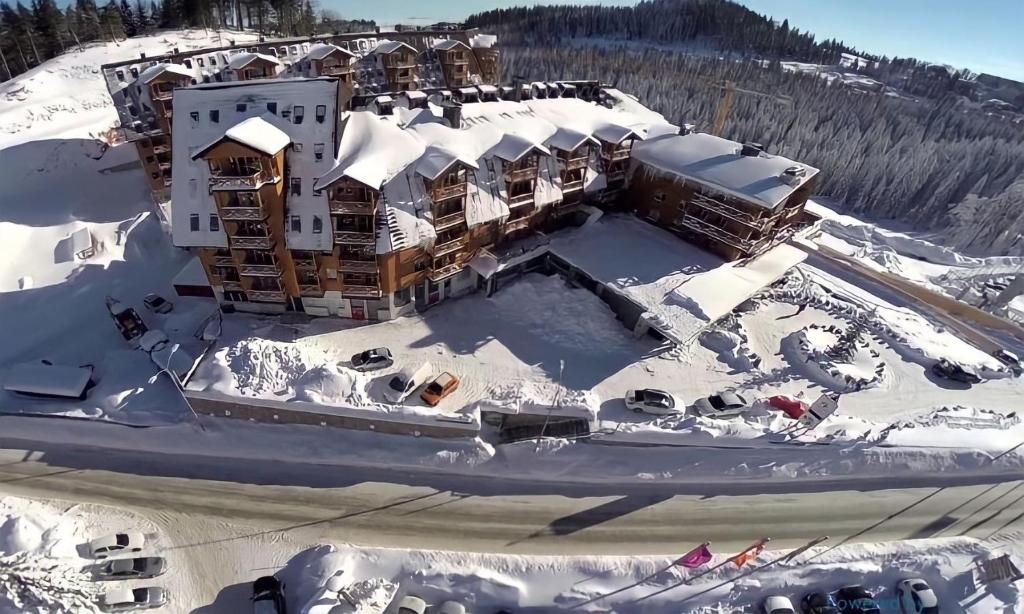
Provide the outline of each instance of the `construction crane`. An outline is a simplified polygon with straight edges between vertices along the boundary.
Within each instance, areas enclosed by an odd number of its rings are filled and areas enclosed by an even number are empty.
[[[703,80],[708,84],[723,90],[723,95],[716,108],[711,135],[722,136],[726,123],[730,117],[737,93],[741,93],[760,97],[773,99],[785,104],[792,104],[792,98],[785,95],[770,94],[747,89],[737,88],[734,81],[728,80],[722,82]]]

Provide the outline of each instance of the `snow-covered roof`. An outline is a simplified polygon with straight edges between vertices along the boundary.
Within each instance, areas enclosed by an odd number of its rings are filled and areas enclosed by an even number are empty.
[[[232,56],[229,62],[229,68],[236,70],[241,69],[258,59],[262,59],[271,63],[280,65],[282,63],[275,57],[270,55],[259,53],[243,52]]]
[[[705,133],[691,133],[686,135],[666,136],[634,144],[632,152],[633,159],[657,170],[689,179],[763,206],[774,208],[799,187],[816,175],[818,170],[781,156],[765,154],[754,156],[739,155],[741,144]],[[782,179],[783,172],[794,166],[804,168],[804,174],[791,184]]]
[[[408,132],[400,128],[393,122],[369,112],[350,112],[344,121],[339,149],[334,167],[315,181],[314,189],[321,189],[346,176],[375,189],[379,189],[388,181],[421,156],[425,150],[423,143]]]
[[[4,389],[15,392],[73,397],[81,395],[92,375],[92,369],[87,367],[76,367],[57,365],[48,365],[42,362],[18,363],[10,367],[4,379]]]
[[[146,84],[165,74],[170,74],[179,77],[193,78],[193,74],[185,67],[181,65],[170,63],[161,63],[150,67],[140,73],[138,79],[139,82]]]
[[[469,46],[459,40],[451,39],[447,39],[436,42],[433,46],[433,49],[437,50],[446,51],[461,47],[469,50]]]
[[[490,150],[489,154],[509,162],[513,162],[521,158],[529,152],[535,150],[544,155],[550,155],[550,150],[543,146],[523,137],[513,134],[506,133],[496,145]]]
[[[421,175],[431,180],[435,179],[457,162],[461,162],[474,169],[479,168],[474,159],[462,158],[457,154],[442,147],[431,145],[426,150],[424,154],[419,160],[416,165],[416,172]]]
[[[477,34],[469,38],[470,46],[474,48],[489,48],[494,46],[497,42],[497,36],[489,34]]]
[[[306,55],[304,59],[309,60],[322,60],[333,53],[340,52],[345,55],[355,58],[355,54],[339,46],[327,43],[316,43],[310,47],[309,51]]]
[[[207,145],[202,147],[193,155],[193,159],[199,158],[211,148],[224,140],[230,140],[271,156],[276,154],[293,142],[290,136],[275,124],[280,124],[279,118],[273,114],[267,113],[258,117],[251,117],[236,124],[227,129],[224,134]]]
[[[393,53],[404,47],[405,48],[415,53],[416,49],[405,42],[386,40],[379,43],[371,52],[373,54],[388,54]]]
[[[559,127],[554,135],[547,140],[548,147],[559,149],[565,151],[573,151],[585,142],[589,141],[597,143],[596,139],[584,133],[567,128]]]

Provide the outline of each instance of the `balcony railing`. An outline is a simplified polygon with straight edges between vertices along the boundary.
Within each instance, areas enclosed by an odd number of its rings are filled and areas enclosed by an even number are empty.
[[[231,236],[230,241],[231,247],[237,249],[262,249],[264,250],[271,249],[273,242],[269,236]]]
[[[238,270],[241,275],[250,276],[263,276],[276,277],[281,275],[281,271],[277,264],[251,264],[243,263],[238,265]]]
[[[432,270],[426,275],[430,280],[436,282],[451,276],[461,271],[464,264],[458,261]]]
[[[353,214],[370,215],[375,212],[375,204],[367,202],[349,201],[331,200],[329,203],[329,209],[331,214]]]
[[[278,302],[284,302],[286,296],[283,290],[246,290],[246,296],[251,301]]]
[[[437,230],[450,227],[465,222],[465,215],[464,211],[459,211],[454,213],[441,216],[433,220],[433,225]]]
[[[268,213],[261,207],[225,206],[220,208],[220,216],[223,220],[232,221],[256,221],[265,219]]]
[[[233,267],[235,266],[234,259],[230,256],[214,256],[213,261],[214,265],[219,266],[226,266]]]
[[[522,229],[528,227],[530,219],[529,216],[511,220],[510,220],[505,223],[504,228],[505,232],[510,232]]]
[[[532,203],[534,199],[534,193],[532,192],[525,193],[509,197],[509,207],[519,206],[527,204]]]
[[[774,217],[760,218],[747,211],[732,206],[703,194],[695,194],[692,200],[694,204],[709,210],[730,219],[754,228],[760,228],[764,226],[765,222],[771,221]]]
[[[360,273],[377,273],[377,265],[376,261],[364,261],[339,259],[339,270],[343,272]]]
[[[588,157],[584,156],[565,159],[561,159],[563,166],[564,170],[572,170],[582,168],[586,166],[588,161]]]
[[[245,291],[241,284],[240,280],[223,280],[222,284],[225,291]]]
[[[609,181],[615,181],[619,180],[624,179],[626,170],[624,168],[606,171],[606,179]]]
[[[235,190],[256,189],[266,183],[276,182],[279,178],[274,176],[262,169],[251,174],[243,175],[233,175],[222,173],[211,176],[209,180],[209,188],[211,191],[216,190]]]
[[[431,191],[431,199],[436,202],[456,197],[465,196],[467,192],[467,183],[461,183],[445,186],[434,187]]]
[[[312,284],[303,283],[299,285],[299,289],[300,295],[305,296],[323,296],[323,291],[319,284],[320,283]]]
[[[443,243],[436,243],[432,252],[435,258],[443,255],[457,251],[466,245],[466,238],[463,236]]]
[[[381,294],[380,288],[376,286],[343,284],[341,292],[343,297],[370,298],[380,298]]]
[[[163,144],[158,145],[154,145],[152,149],[154,154],[159,154],[166,153],[170,151],[169,145]]]
[[[395,74],[391,80],[395,83],[410,83],[415,81],[417,75],[411,74],[402,76],[402,75]]]
[[[293,256],[293,263],[296,269],[307,270],[315,270],[319,267],[315,259],[308,259],[294,258]]]
[[[171,163],[169,162],[158,162],[158,167],[163,171],[167,171],[171,169]]]
[[[334,231],[335,243],[359,244],[364,245],[374,244],[376,241],[375,232],[338,231]]]
[[[504,175],[507,182],[512,182],[534,178],[537,174],[537,167],[530,167],[526,168],[505,171]]]
[[[160,90],[156,90],[152,92],[152,98],[155,100],[168,100],[172,99],[173,93],[173,89],[165,91]]]
[[[676,224],[686,227],[726,244],[737,248],[744,251],[751,252],[762,246],[767,241],[768,237],[762,237],[758,235],[757,239],[745,239],[731,233],[719,227],[698,218],[692,215],[681,215],[676,221]]]
[[[573,192],[582,189],[584,183],[582,179],[572,181],[563,183],[562,189],[563,193]]]
[[[602,150],[602,157],[611,161],[626,159],[630,157],[631,149],[627,148],[617,148],[610,152],[606,150]]]
[[[322,76],[338,76],[352,73],[353,71],[352,67],[347,65],[340,65],[336,64],[334,65],[322,66],[319,71]]]

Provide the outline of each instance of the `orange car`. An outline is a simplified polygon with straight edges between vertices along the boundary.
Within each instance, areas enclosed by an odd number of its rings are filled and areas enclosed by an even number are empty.
[[[460,381],[456,376],[448,372],[443,372],[437,376],[434,380],[429,383],[421,395],[421,399],[426,403],[432,407],[437,405],[446,397],[452,393],[458,388]]]

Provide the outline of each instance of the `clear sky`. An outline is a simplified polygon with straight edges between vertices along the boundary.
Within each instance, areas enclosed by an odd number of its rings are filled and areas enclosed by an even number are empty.
[[[865,51],[878,54],[908,56],[1024,81],[1024,0],[738,0],[755,11],[780,20],[787,17],[792,26],[811,31],[820,39],[834,37]],[[443,21],[457,21],[474,12],[500,7],[537,3],[532,0],[351,0],[320,0],[323,7],[338,10],[344,17],[373,19],[383,24]],[[634,4],[628,0],[605,0],[603,4]],[[570,3],[574,0],[550,0],[549,4]]]

